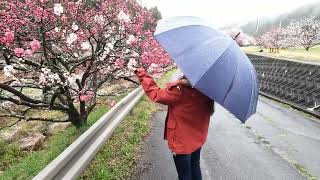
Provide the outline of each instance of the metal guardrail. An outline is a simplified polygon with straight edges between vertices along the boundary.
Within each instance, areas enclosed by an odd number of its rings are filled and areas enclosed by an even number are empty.
[[[249,58],[252,62],[257,72],[260,83],[260,94],[287,104],[320,118],[320,66],[316,63],[307,63],[291,61],[250,54],[247,54]]]
[[[84,133],[66,149],[44,169],[36,176],[32,179],[34,180],[69,179],[73,179],[77,178],[80,174],[88,165],[102,146],[111,136],[114,131],[120,123],[125,117],[133,108],[138,102],[144,93],[143,89],[140,87],[130,93],[112,108]]]

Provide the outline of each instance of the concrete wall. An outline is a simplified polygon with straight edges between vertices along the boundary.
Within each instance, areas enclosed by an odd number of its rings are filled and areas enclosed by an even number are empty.
[[[320,117],[320,66],[316,64],[297,62],[260,56],[249,54],[247,54],[249,58],[252,62],[256,69],[260,83],[260,93],[270,97],[286,103]]]

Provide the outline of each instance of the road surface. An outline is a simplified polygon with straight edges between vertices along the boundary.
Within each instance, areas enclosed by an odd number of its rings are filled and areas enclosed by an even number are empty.
[[[281,180],[320,179],[320,120],[310,117],[289,107],[260,96],[258,104],[257,113],[248,120],[246,124],[242,124],[229,113],[220,106],[216,106],[216,112],[212,117],[210,125],[208,139],[202,150],[201,159],[201,166],[204,180],[245,180],[249,179],[258,180]],[[177,176],[174,164],[166,143],[162,138],[166,108],[162,106],[163,110],[155,114],[152,120],[152,133],[146,138],[143,150],[133,177],[131,179],[158,180],[176,180]]]

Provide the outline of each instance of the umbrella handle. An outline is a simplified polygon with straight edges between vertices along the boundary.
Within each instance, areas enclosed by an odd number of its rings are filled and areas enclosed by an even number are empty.
[[[240,31],[233,39],[234,40],[238,39],[237,38],[241,33]]]

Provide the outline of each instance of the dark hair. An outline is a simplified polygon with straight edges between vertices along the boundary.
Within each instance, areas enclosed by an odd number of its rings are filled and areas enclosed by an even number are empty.
[[[181,80],[186,80],[186,85],[192,87],[192,86],[190,82],[186,77],[184,74],[183,76],[178,79]]]
[[[181,78],[180,76],[180,79],[184,79],[188,80],[184,74]]]

